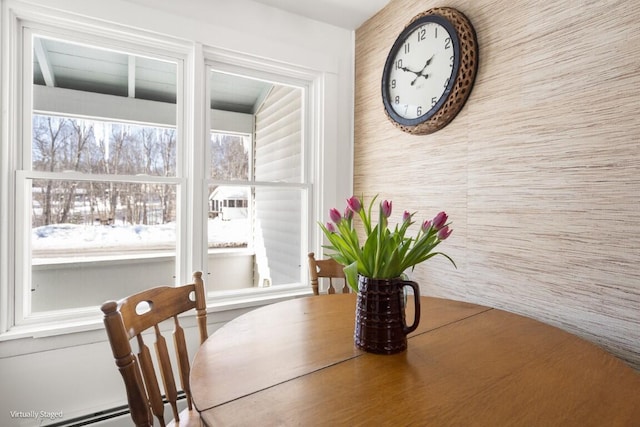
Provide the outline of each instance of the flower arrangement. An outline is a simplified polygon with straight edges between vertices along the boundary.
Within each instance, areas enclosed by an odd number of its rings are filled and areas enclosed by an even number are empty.
[[[367,209],[364,208],[361,200],[354,196],[347,200],[347,205],[343,214],[336,208],[330,209],[329,214],[331,221],[326,224],[318,223],[331,244],[323,246],[336,252],[328,255],[344,266],[345,275],[349,286],[357,292],[357,275],[380,279],[390,279],[402,276],[406,270],[437,255],[445,256],[455,266],[455,262],[443,252],[432,252],[435,247],[450,236],[452,232],[446,212],[439,212],[433,219],[424,221],[415,237],[406,237],[406,232],[413,223],[414,213],[404,212],[401,224],[397,224],[392,232],[387,225],[392,209],[392,201],[383,200],[379,205],[379,220],[377,225],[372,224],[372,209],[377,196],[372,199]],[[361,219],[366,237],[362,246],[352,220],[357,214]]]

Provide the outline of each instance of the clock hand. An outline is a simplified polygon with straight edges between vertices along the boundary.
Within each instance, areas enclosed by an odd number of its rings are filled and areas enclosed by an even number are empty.
[[[429,75],[427,74],[422,74],[422,72],[418,74],[417,74],[416,78],[411,82],[411,86],[413,86],[420,77],[425,77],[423,78],[428,79]]]
[[[420,71],[414,71],[406,67],[400,67],[398,68],[404,71],[409,72],[410,72],[417,75],[419,78],[420,76],[431,62],[433,58],[433,54],[426,62],[425,64]]]
[[[423,78],[427,79],[429,75],[428,74],[424,74],[425,69],[429,66],[434,56],[432,55],[426,62],[424,66],[420,72],[416,73],[416,78],[411,82],[411,86],[413,86],[420,77],[425,77]]]
[[[426,62],[420,73],[422,73],[431,62],[433,58],[433,54]]]
[[[417,75],[418,75],[423,71],[418,72],[411,70],[406,67],[400,67],[401,70],[413,73]]]

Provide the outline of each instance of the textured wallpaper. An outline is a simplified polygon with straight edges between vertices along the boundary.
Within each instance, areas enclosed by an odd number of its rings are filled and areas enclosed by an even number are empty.
[[[511,1],[454,1],[448,2],[392,0],[389,5],[356,31],[355,138],[355,193],[368,198],[378,193],[393,202],[397,220],[405,208],[426,219],[445,209],[453,222],[453,235],[439,247],[457,261],[456,270],[441,256],[419,266],[413,273],[424,294],[480,303],[532,317],[567,330],[596,343],[640,369],[640,30],[640,2],[570,0],[565,2]],[[468,102],[450,125],[431,135],[417,136],[402,133],[386,120],[380,94],[381,73],[386,56],[397,35],[413,16],[436,5],[454,7],[466,14],[476,29],[480,49],[478,74]]]

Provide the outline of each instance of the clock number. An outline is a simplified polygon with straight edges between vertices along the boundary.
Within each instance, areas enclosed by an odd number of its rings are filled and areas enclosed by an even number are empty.
[[[423,107],[419,106],[417,108],[417,115],[418,117],[422,115],[422,108]]]
[[[445,40],[445,49],[449,49],[451,48],[451,44],[452,42],[450,37],[447,37]]]
[[[395,99],[395,103],[398,104],[400,103],[400,99],[399,96],[396,96]]]
[[[436,97],[432,97],[431,102],[432,108],[437,102],[438,98]]]
[[[394,79],[392,80],[390,85],[391,89],[395,89],[396,87],[396,80]]]
[[[407,43],[405,44],[404,45],[404,53],[406,54],[410,53],[410,45],[411,44]]]
[[[417,34],[418,38],[418,42],[419,42],[426,39],[426,30],[425,28],[421,28],[418,32]]]
[[[402,59],[398,59],[395,64],[396,69],[402,69],[403,67]]]
[[[454,55],[451,55],[450,58],[450,63],[449,65],[452,69],[454,62]]]

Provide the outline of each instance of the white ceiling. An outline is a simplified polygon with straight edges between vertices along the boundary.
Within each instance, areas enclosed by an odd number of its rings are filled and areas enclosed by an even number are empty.
[[[253,0],[253,1],[267,5],[299,15],[340,27],[354,30],[384,7],[391,0]]]
[[[390,0],[245,0],[243,1],[262,4],[266,6],[276,8],[297,15],[302,16],[353,31],[388,4]],[[126,0],[126,1],[164,10],[173,13],[190,16],[206,16],[208,11],[215,11],[216,8],[235,7],[239,4],[243,7],[248,7],[235,0]]]

